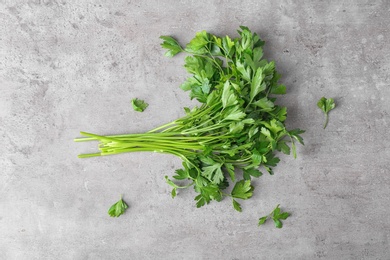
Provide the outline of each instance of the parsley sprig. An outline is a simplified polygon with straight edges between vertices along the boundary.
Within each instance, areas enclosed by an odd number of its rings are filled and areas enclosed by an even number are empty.
[[[122,196],[121,196],[120,200],[114,204],[109,208],[108,213],[111,217],[118,217],[124,213],[128,207],[128,205],[123,201]]]
[[[142,112],[147,108],[149,104],[144,101],[137,98],[133,98],[135,99],[132,99],[132,106],[135,111]]]
[[[264,171],[273,174],[273,168],[279,163],[278,152],[296,155],[296,142],[303,144],[301,134],[305,131],[298,129],[287,130],[285,123],[287,115],[287,108],[275,104],[276,95],[286,94],[286,87],[278,82],[281,76],[275,69],[275,63],[263,59],[263,42],[256,33],[252,33],[247,27],[241,26],[238,31],[239,37],[232,39],[228,36],[220,37],[204,31],[198,32],[194,38],[184,47],[175,39],[169,36],[161,36],[163,48],[167,49],[166,56],[172,57],[180,53],[186,53],[184,68],[192,75],[179,87],[189,93],[190,98],[198,100],[200,104],[192,108],[184,108],[186,114],[181,118],[141,134],[129,134],[105,136],[82,132],[83,137],[75,141],[99,141],[99,153],[81,154],[81,158],[116,154],[128,152],[156,152],[174,155],[182,159],[182,169],[176,170],[172,178],[166,177],[166,181],[172,188],[171,196],[176,197],[178,190],[193,187],[197,194],[195,198],[197,208],[201,207],[213,200],[220,201],[225,197],[231,198],[234,209],[238,211],[242,210],[239,200],[245,200],[252,197],[254,189],[252,178],[260,177]],[[230,184],[234,185],[230,192],[225,191]]]
[[[325,115],[325,122],[323,128],[325,129],[328,123],[328,115],[329,111],[335,108],[336,106],[336,105],[333,98],[327,98],[323,97],[318,101],[317,105],[323,112]]]
[[[272,212],[268,215],[264,216],[259,219],[258,226],[265,224],[268,219],[272,219],[276,228],[282,228],[283,226],[283,224],[281,220],[286,220],[290,215],[290,213],[286,212],[281,212],[280,205],[278,204]]]

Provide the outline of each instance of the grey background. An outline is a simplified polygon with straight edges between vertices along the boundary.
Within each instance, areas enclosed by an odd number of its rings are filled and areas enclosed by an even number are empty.
[[[387,131],[389,126],[390,20],[390,1],[92,1],[50,0],[12,1],[2,0],[0,7],[0,259],[390,259],[389,176],[390,143]],[[289,92],[277,102],[288,107],[288,128],[305,128],[304,138],[306,145],[298,147],[298,159],[283,155],[273,177],[266,175],[255,181],[256,190],[253,199],[242,203],[243,213],[234,212],[228,199],[199,209],[195,208],[193,190],[182,191],[175,200],[170,197],[170,189],[163,179],[181,165],[180,160],[171,156],[151,153],[138,153],[78,160],[77,154],[96,151],[96,143],[73,143],[81,130],[105,135],[146,131],[184,115],[182,107],[197,105],[178,87],[188,75],[182,66],[184,55],[170,59],[163,56],[159,35],[173,35],[185,44],[200,30],[235,37],[239,25],[246,25],[266,40],[265,51],[267,59],[275,61]],[[270,223],[257,228],[257,218],[271,211],[277,203],[292,214],[280,231]],[[322,129],[323,115],[315,104],[321,96],[334,97],[339,107],[331,112],[327,130]],[[121,193],[130,206],[121,218],[110,218],[107,213],[108,207],[119,199]],[[130,101],[134,96],[143,99],[151,105],[144,113],[133,112]]]

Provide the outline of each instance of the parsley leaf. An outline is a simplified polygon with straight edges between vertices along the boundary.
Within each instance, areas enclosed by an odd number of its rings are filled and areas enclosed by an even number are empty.
[[[286,212],[281,212],[281,210],[279,207],[279,203],[275,208],[269,215],[261,217],[258,222],[258,226],[265,224],[268,219],[272,219],[276,228],[282,228],[283,226],[283,224],[281,220],[283,220],[287,219],[290,215],[290,213]]]
[[[250,101],[252,101],[255,97],[257,95],[262,91],[264,91],[266,88],[266,84],[263,83],[263,82],[265,75],[263,74],[263,70],[260,66],[256,71],[253,78],[251,83],[250,96]]]
[[[128,207],[128,205],[123,201],[122,196],[121,196],[120,200],[114,204],[109,208],[108,213],[111,217],[118,217],[123,214]]]
[[[318,101],[317,105],[323,112],[325,115],[325,122],[323,128],[325,129],[328,123],[328,115],[329,111],[335,108],[336,106],[336,105],[333,98],[327,98],[323,97]]]
[[[236,211],[241,212],[242,212],[242,210],[241,206],[236,200],[232,199],[233,206]]]
[[[231,193],[231,196],[234,198],[244,199],[245,200],[251,198],[253,194],[254,187],[251,185],[251,181],[249,180],[241,180],[236,183]]]
[[[208,52],[207,47],[208,42],[209,44],[209,35],[206,31],[203,31],[196,33],[196,35],[186,46],[185,50],[191,53],[198,54],[203,54]]]
[[[132,105],[134,110],[139,112],[143,112],[148,106],[148,105],[149,104],[144,101],[137,98],[133,98],[135,99],[132,99]]]
[[[174,172],[177,174],[172,177],[178,180],[184,180],[189,178],[190,176],[189,177],[189,172],[183,169],[179,169]]]
[[[223,171],[222,173],[221,166],[223,166],[219,163],[215,163],[212,165],[203,167],[203,175],[209,179],[212,183],[217,184],[221,183],[224,178]]]

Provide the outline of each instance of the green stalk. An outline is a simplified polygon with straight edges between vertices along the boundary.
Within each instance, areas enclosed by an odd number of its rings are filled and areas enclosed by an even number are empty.
[[[176,124],[177,120],[176,120],[174,121],[173,121],[169,123],[163,125],[149,131],[148,133],[156,132],[156,131],[166,128],[171,125],[174,124]]]
[[[323,128],[324,129],[325,129],[328,123],[328,113],[325,113],[325,122]]]

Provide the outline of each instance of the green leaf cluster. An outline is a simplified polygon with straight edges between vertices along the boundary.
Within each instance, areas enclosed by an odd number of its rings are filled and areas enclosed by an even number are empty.
[[[147,103],[144,101],[137,98],[133,98],[135,99],[132,99],[132,106],[135,111],[142,112],[148,107],[148,103]]]
[[[291,154],[296,158],[296,142],[303,144],[301,134],[305,131],[298,129],[286,129],[287,108],[275,103],[277,95],[286,94],[286,87],[278,82],[281,76],[276,70],[274,62],[263,58],[263,48],[264,43],[256,33],[252,33],[247,27],[241,26],[237,38],[221,37],[202,31],[197,33],[187,45],[181,46],[177,40],[170,36],[161,36],[163,48],[167,50],[166,56],[172,57],[180,53],[186,53],[184,67],[190,75],[180,87],[189,93],[189,98],[199,100],[199,105],[192,108],[185,108],[185,116],[142,134],[131,134],[104,136],[81,132],[84,137],[75,141],[99,141],[99,152],[80,155],[80,157],[102,156],[130,152],[155,152],[175,155],[182,159],[184,165],[171,178],[166,175],[166,181],[172,188],[171,197],[177,196],[177,190],[192,187],[196,193],[195,202],[197,207],[201,207],[213,201],[219,201],[228,196],[232,201],[234,209],[238,211],[242,210],[239,200],[245,200],[252,197],[254,190],[252,180],[261,176],[263,172],[274,173],[273,169],[279,162],[278,153]]]
[[[128,207],[128,205],[123,201],[122,196],[119,201],[114,204],[109,208],[108,213],[111,217],[118,217],[123,214]]]
[[[329,111],[335,108],[336,106],[336,105],[333,98],[327,98],[323,97],[318,101],[317,105],[323,112],[325,115],[325,122],[323,128],[325,129],[328,123],[328,115]]]
[[[275,208],[269,215],[261,217],[258,222],[258,226],[265,224],[268,219],[272,219],[276,228],[282,228],[283,226],[283,224],[281,220],[283,220],[287,219],[290,215],[290,213],[286,212],[281,212],[281,210],[279,207],[279,205],[278,204]]]

